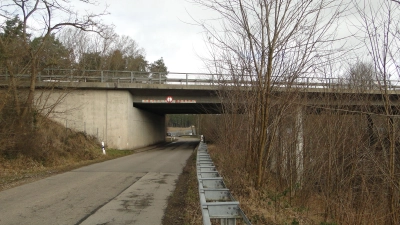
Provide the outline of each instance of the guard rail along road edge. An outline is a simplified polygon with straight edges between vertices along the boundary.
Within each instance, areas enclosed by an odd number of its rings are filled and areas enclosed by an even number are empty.
[[[239,206],[239,202],[235,200],[226,186],[222,178],[216,169],[208,152],[207,148],[207,144],[201,141],[198,147],[197,154],[197,176],[199,188],[200,205],[202,210],[203,224],[206,225],[212,225],[211,221],[220,220],[220,225],[236,225],[236,220],[241,221],[245,224],[252,225]]]

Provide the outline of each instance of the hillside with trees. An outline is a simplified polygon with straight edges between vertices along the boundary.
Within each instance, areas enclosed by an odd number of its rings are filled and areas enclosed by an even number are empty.
[[[77,160],[95,159],[99,155],[94,153],[89,149],[98,147],[98,140],[83,133],[78,133],[51,121],[49,117],[55,105],[43,104],[49,96],[43,96],[42,91],[36,88],[36,83],[40,78],[41,74],[51,74],[53,70],[59,73],[64,69],[66,74],[91,75],[90,70],[127,71],[143,72],[140,76],[147,77],[153,76],[151,72],[167,74],[167,68],[162,58],[153,62],[148,62],[144,49],[140,47],[136,41],[130,37],[116,34],[113,27],[104,23],[101,19],[108,12],[93,13],[81,12],[65,1],[46,1],[42,0],[28,1],[19,1],[5,0],[0,4],[0,16],[3,20],[0,24],[0,73],[5,75],[9,86],[0,90],[0,160],[12,160],[25,157],[36,162],[42,166],[62,164],[70,159]],[[53,90],[54,86],[50,82],[47,91]],[[29,88],[23,88],[19,85],[23,82]],[[61,101],[66,95],[59,97],[56,103]],[[95,4],[89,1],[83,1],[87,5]]]

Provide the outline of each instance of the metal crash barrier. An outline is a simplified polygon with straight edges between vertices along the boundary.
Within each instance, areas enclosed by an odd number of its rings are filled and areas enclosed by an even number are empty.
[[[202,211],[203,221],[203,225],[211,225],[213,220],[220,220],[220,225],[236,225],[236,221],[240,219],[244,224],[252,225],[239,206],[239,202],[234,199],[230,192],[226,187],[222,177],[219,174],[215,167],[207,150],[207,145],[201,140],[197,152],[197,175],[199,187],[200,206]]]

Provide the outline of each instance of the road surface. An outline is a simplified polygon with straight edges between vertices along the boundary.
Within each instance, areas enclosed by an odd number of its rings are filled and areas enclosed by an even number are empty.
[[[199,141],[191,141],[171,143],[151,150],[88,166],[11,189],[0,192],[0,224],[70,224],[142,224],[161,224],[164,210],[167,204],[167,199],[175,188],[175,182],[187,160]]]

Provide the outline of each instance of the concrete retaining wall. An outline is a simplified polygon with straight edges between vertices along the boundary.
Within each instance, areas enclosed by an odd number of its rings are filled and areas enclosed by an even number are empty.
[[[165,140],[165,117],[138,109],[133,107],[133,101],[132,96],[129,91],[121,90],[74,90],[67,93],[64,91],[53,91],[50,96],[48,91],[41,94],[39,90],[36,97],[37,104],[40,108],[44,106],[49,107],[55,102],[59,101],[50,117],[59,122],[72,129],[85,132],[90,135],[96,136],[100,141],[104,141],[108,147],[120,149],[132,149],[150,145]]]

